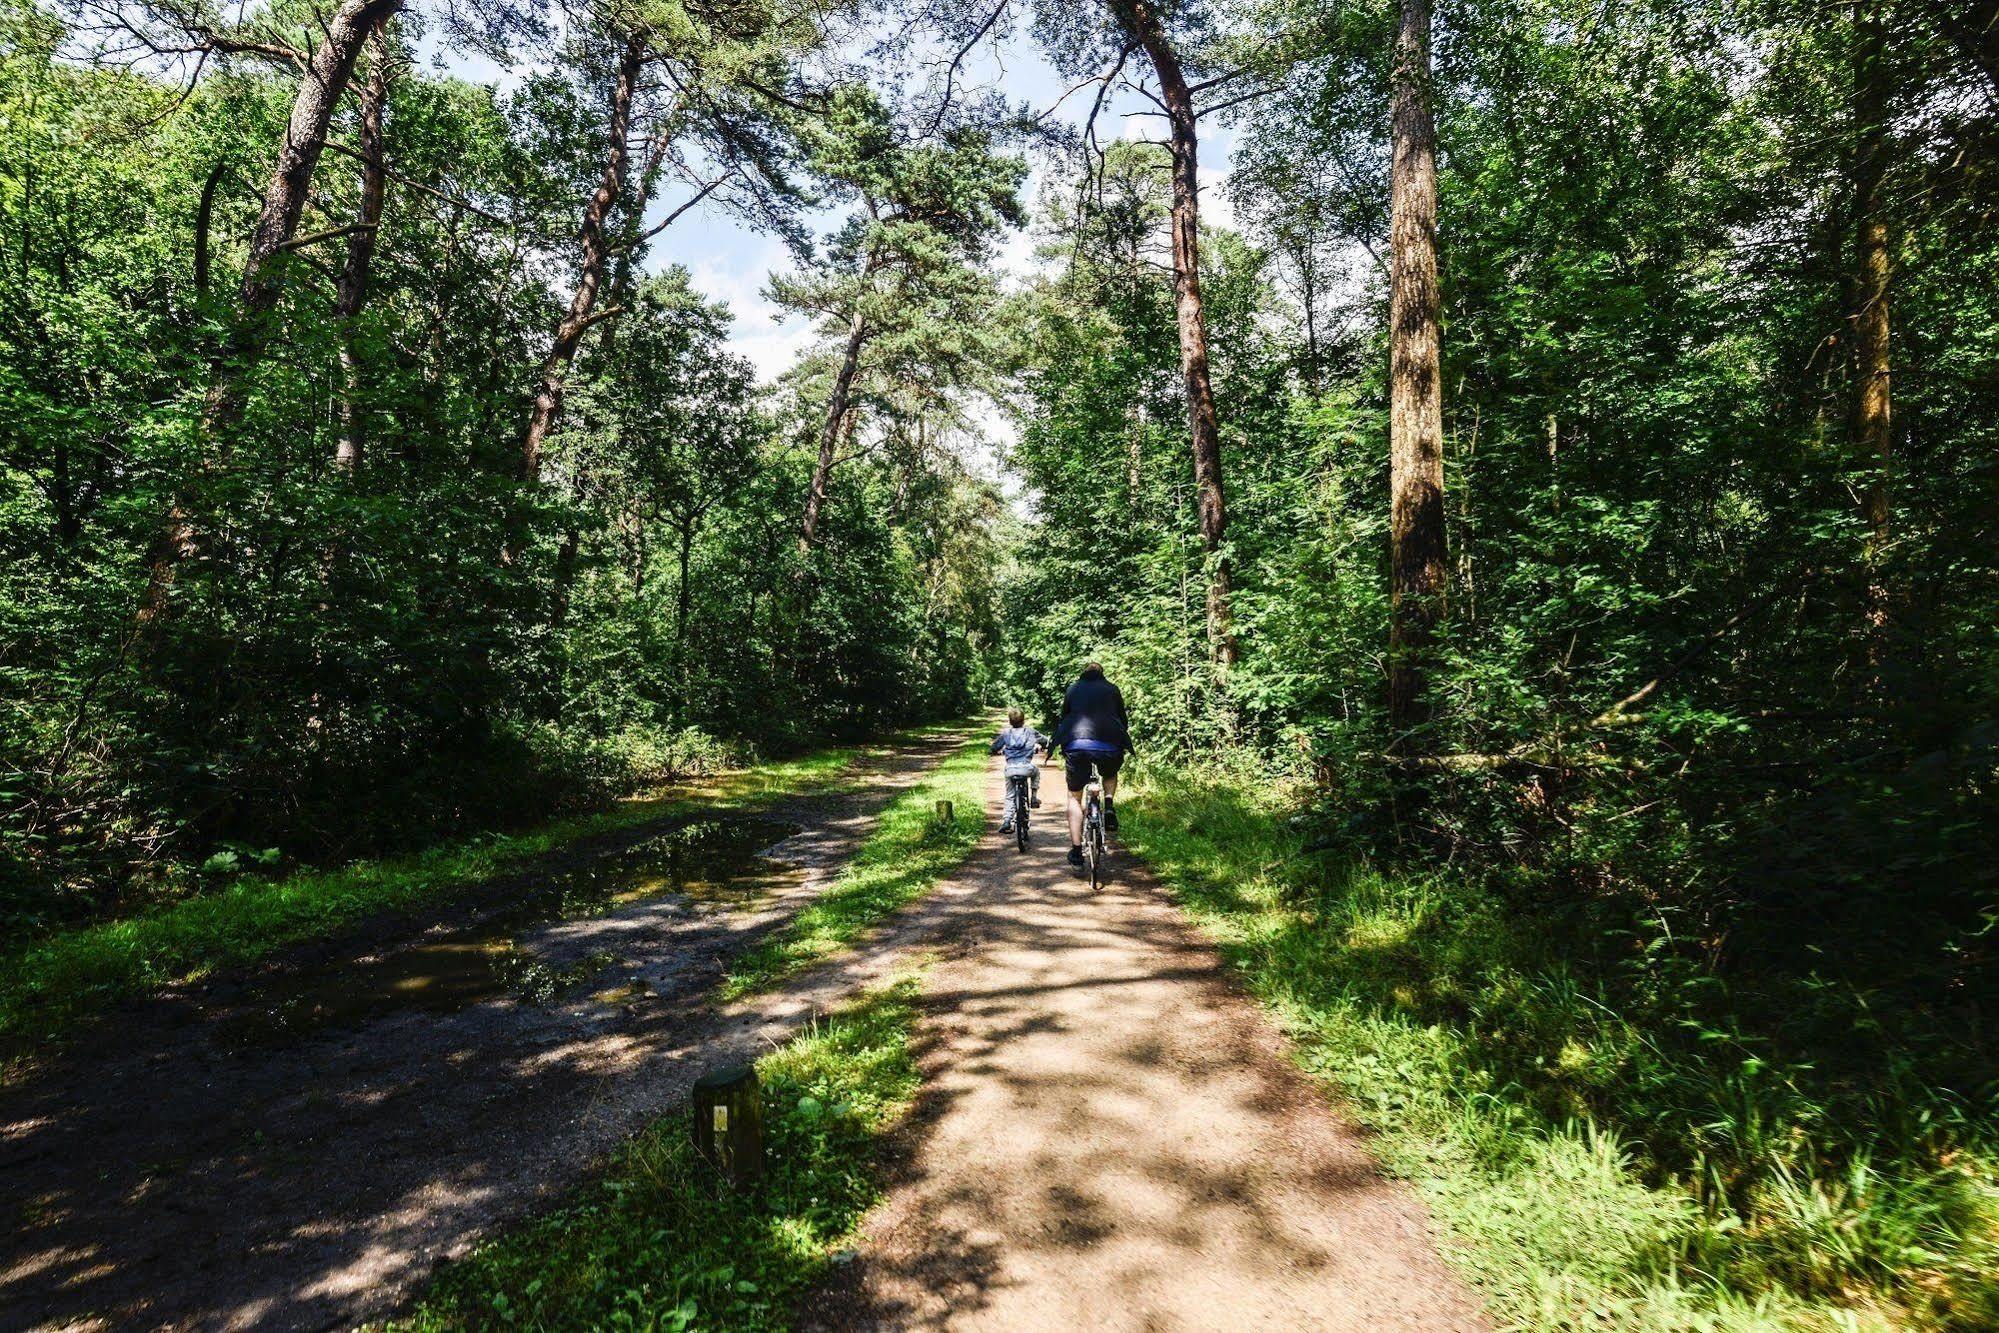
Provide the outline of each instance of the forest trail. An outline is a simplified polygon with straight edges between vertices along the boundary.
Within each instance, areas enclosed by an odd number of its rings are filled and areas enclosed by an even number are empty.
[[[724,961],[815,896],[864,836],[877,810],[965,738],[958,734],[897,749],[857,793],[784,802],[768,813],[804,826],[780,847],[804,868],[758,902],[699,905],[668,896],[522,933],[521,942],[554,967],[586,959],[597,980],[541,1004],[503,995],[442,1012],[417,1006],[269,1045],[231,1043],[227,1024],[258,992],[194,1013],[164,1001],[0,1094],[0,1173],[27,1206],[0,1249],[0,1327],[326,1328],[388,1314],[441,1259],[575,1181],[581,1168],[678,1104],[702,1071],[760,1054],[818,1012],[931,958],[920,1043],[926,1090],[895,1143],[896,1181],[833,1289],[807,1302],[812,1327],[1478,1329],[1477,1303],[1436,1256],[1419,1203],[1379,1173],[1360,1138],[1287,1058],[1281,1037],[1139,865],[1116,853],[1113,883],[1095,895],[1063,865],[1058,774],[1027,856],[991,834],[958,871],[868,942],[768,994],[718,1008],[711,991]],[[352,942],[332,966],[366,967]],[[994,765],[987,809],[998,810],[1001,783]]]
[[[924,1088],[896,1152],[899,1179],[833,1291],[809,1303],[814,1329],[963,1328],[1470,1330],[1485,1327],[1475,1298],[1437,1256],[1420,1202],[1379,1172],[1362,1139],[1289,1059],[1281,1036],[1140,864],[1114,851],[1112,882],[1096,894],[1064,864],[1060,772],[1048,772],[1029,852],[993,837],[921,907],[950,956],[927,975],[921,1041]],[[1001,785],[995,765],[988,809],[1000,810]]]
[[[756,1057],[830,999],[831,974],[718,1013],[710,997],[727,959],[788,918],[827,885],[873,826],[873,815],[966,739],[955,733],[899,744],[866,765],[866,782],[848,793],[783,800],[763,809],[787,868],[749,900],[700,902],[676,895],[646,897],[606,913],[510,931],[516,950],[553,976],[579,980],[539,1003],[508,993],[422,995],[407,1004],[360,1008],[302,1032],[269,1031],[272,997],[303,976],[353,984],[429,947],[452,941],[537,883],[634,847],[659,828],[638,827],[558,853],[531,870],[493,881],[476,906],[426,921],[386,921],[320,947],[293,951],[242,985],[144,1002],[0,1092],[0,1173],[7,1209],[0,1231],[0,1327],[337,1328],[388,1312],[440,1258],[462,1251],[479,1232],[572,1184],[583,1167],[683,1100],[692,1081],[715,1064]]]

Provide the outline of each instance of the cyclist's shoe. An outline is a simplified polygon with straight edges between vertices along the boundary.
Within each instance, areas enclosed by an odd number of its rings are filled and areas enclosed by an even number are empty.
[[[1037,796],[1031,800],[1031,808],[1036,809],[1040,809],[1042,805],[1041,801]]]
[[[1011,834],[1014,830],[1013,821],[1010,819],[1003,821],[998,831],[1002,836]]]
[[[1119,820],[1114,804],[1106,799],[1104,806],[1104,823],[1107,831],[1114,833],[1119,830]]]
[[[1069,850],[1067,860],[1070,866],[1079,870],[1086,868],[1083,852],[1081,846],[1072,846]]]

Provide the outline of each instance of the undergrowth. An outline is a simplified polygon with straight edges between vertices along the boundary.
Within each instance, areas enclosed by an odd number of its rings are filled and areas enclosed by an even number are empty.
[[[717,776],[694,788],[508,834],[487,834],[438,845],[421,853],[269,878],[237,874],[222,884],[121,919],[62,931],[0,958],[0,1049],[50,1042],[78,1021],[119,1002],[258,960],[279,948],[326,936],[369,916],[449,902],[485,880],[580,839],[701,809],[742,808],[778,798],[836,789],[867,750],[861,747],[842,747],[755,765]],[[910,736],[933,734],[937,727],[907,732]]]
[[[800,1294],[832,1266],[864,1213],[880,1196],[877,1141],[906,1111],[920,1081],[910,1046],[917,982],[908,977],[834,1013],[758,1063],[767,1147],[767,1177],[749,1194],[732,1192],[693,1151],[684,1115],[662,1117],[621,1150],[604,1173],[551,1212],[505,1232],[439,1272],[412,1311],[387,1326],[402,1333],[495,1328],[534,1330],[613,1328],[645,1330],[785,1328]]]
[[[1886,1059],[1852,1070],[1819,1034],[1869,1023],[1863,1002],[1802,980],[1786,984],[1697,973],[1641,928],[1589,940],[1558,912],[1518,910],[1504,889],[1449,871],[1412,878],[1310,848],[1288,817],[1295,804],[1263,785],[1153,769],[1140,775],[1123,833],[1209,931],[1293,1036],[1301,1064],[1336,1087],[1376,1139],[1383,1163],[1417,1183],[1496,1316],[1517,1328],[1711,1329],[1999,1328],[1999,1143],[1960,1090],[1920,1083],[1912,1068]]]
[[[875,828],[833,885],[774,934],[736,960],[723,987],[723,998],[732,999],[763,990],[849,947],[885,919],[919,897],[968,856],[986,827],[985,802],[987,743],[981,739],[962,748],[924,780],[901,794],[883,811]],[[940,799],[953,802],[953,817],[947,824],[936,817],[935,805]]]

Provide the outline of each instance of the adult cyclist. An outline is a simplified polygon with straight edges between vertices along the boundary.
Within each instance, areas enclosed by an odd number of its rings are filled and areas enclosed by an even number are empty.
[[[1049,745],[1050,757],[1059,751],[1064,756],[1070,848],[1067,860],[1072,867],[1084,868],[1082,846],[1084,813],[1082,796],[1094,767],[1103,782],[1105,827],[1115,832],[1119,825],[1114,804],[1118,774],[1124,758],[1132,749],[1127,711],[1121,691],[1107,680],[1101,664],[1091,660],[1065,692],[1062,712]]]

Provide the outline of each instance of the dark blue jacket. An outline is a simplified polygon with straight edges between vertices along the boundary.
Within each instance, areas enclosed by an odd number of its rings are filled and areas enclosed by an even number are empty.
[[[1053,733],[1051,752],[1063,749],[1072,741],[1093,741],[1117,745],[1126,752],[1132,751],[1128,714],[1121,692],[1103,676],[1078,678],[1065,692],[1062,714]]]

